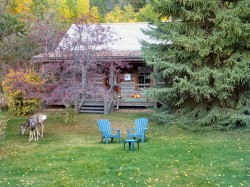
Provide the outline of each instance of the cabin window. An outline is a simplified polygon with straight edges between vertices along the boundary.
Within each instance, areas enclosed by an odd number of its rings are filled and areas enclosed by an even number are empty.
[[[150,80],[149,78],[151,70],[149,67],[138,67],[138,80],[139,88],[146,88],[150,87]]]

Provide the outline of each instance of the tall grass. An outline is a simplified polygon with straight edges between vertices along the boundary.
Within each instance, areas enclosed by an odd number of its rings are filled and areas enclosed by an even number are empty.
[[[21,137],[19,130],[20,124],[26,120],[25,118],[19,118],[11,116],[7,113],[0,113],[0,116],[8,118],[7,127],[0,140],[0,186],[113,186],[207,186],[250,186],[250,132],[245,130],[228,132],[208,131],[210,132],[190,131],[184,130],[176,126],[171,126],[160,124],[156,124],[151,118],[150,114],[133,111],[128,112],[117,112],[107,115],[79,114],[75,116],[74,123],[69,125],[65,124],[65,114],[59,113],[52,113],[48,114],[48,119],[45,123],[45,129],[44,138],[40,139],[36,142],[28,142],[28,133]],[[97,127],[96,121],[99,119],[109,119],[113,127],[121,129],[123,140],[126,139],[126,129],[133,127],[134,120],[140,117],[146,117],[150,119],[149,128],[147,135],[147,140],[144,144],[140,143],[140,149],[133,152],[128,150],[128,147],[123,151],[123,143],[119,144],[117,140],[107,145],[104,143],[100,143],[101,137]]]

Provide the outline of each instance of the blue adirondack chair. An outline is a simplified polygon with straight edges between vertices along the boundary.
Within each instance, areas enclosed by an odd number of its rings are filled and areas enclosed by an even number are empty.
[[[128,138],[128,139],[132,138],[136,139],[134,138],[141,138],[141,142],[143,143],[145,139],[146,142],[146,139],[145,132],[149,129],[147,128],[148,124],[148,119],[146,118],[140,118],[135,120],[135,128],[131,128],[127,130]]]
[[[114,138],[119,138],[119,144],[121,139],[120,132],[120,130],[119,129],[115,129],[111,128],[110,121],[106,119],[101,119],[97,121],[99,129],[99,130],[102,134],[102,136],[101,143],[104,138],[105,138],[106,144],[108,144],[108,138],[111,138],[111,142],[112,142]],[[112,133],[112,131],[117,131],[117,133],[115,134]]]

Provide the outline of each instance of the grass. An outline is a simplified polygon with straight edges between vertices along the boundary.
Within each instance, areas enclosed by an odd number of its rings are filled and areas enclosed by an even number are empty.
[[[0,112],[0,121],[8,118],[7,127],[4,134],[0,139],[0,186],[116,186],[199,186],[230,186],[234,187],[243,186],[250,186],[250,132],[246,130],[226,132],[221,132],[215,131],[211,132],[190,131],[184,130],[177,126],[169,126],[157,124],[152,120],[150,114],[132,111],[127,113],[121,112],[117,112],[107,115],[94,115],[80,114],[75,116],[75,122],[71,125],[65,125],[64,120],[64,114],[60,113],[52,113],[48,114],[48,119],[45,124],[45,129],[44,138],[40,139],[36,142],[28,142],[28,132],[22,137],[19,131],[20,124],[26,120],[26,118],[14,117],[5,112]],[[96,120],[104,118],[109,119],[113,127],[121,128],[123,140],[126,136],[126,129],[133,126],[133,120],[140,117],[146,117],[150,119],[149,128],[147,136],[148,141],[140,145],[140,150],[135,149],[134,153],[127,149],[123,151],[123,143],[119,144],[117,140],[107,145],[100,142],[101,135],[98,131]]]

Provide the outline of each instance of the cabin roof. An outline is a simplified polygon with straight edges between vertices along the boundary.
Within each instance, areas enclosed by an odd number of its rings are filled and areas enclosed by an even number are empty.
[[[103,27],[106,28],[110,27],[111,31],[115,33],[114,37],[115,41],[111,43],[108,44],[108,46],[111,50],[112,51],[140,51],[141,49],[141,45],[140,40],[144,40],[150,43],[156,43],[156,41],[143,33],[142,30],[146,30],[150,29],[149,24],[145,22],[141,23],[109,23],[99,24]],[[72,39],[78,37],[79,33],[78,34],[77,28],[75,24],[72,24],[67,33]],[[62,39],[58,46],[60,46],[64,45],[64,40]],[[83,37],[88,34],[83,33],[82,37]]]
[[[112,52],[112,56],[117,57],[124,57],[133,59],[133,58],[137,59],[140,57],[142,60],[141,47],[141,42],[139,42],[143,40],[146,41],[150,43],[159,43],[159,42],[151,38],[143,33],[142,30],[146,30],[151,28],[150,27],[148,23],[104,23],[106,24],[101,24],[101,26],[106,27],[110,27],[111,29],[115,34],[115,38],[116,38],[115,42],[109,44],[108,46],[109,48]],[[72,37],[76,36],[75,31],[76,24],[72,24],[67,33],[69,35]],[[46,56],[51,59],[56,58],[58,58],[60,55],[55,51]],[[40,59],[45,57],[45,54],[41,54],[34,57],[33,56],[33,60],[36,59]],[[64,40],[62,39],[58,46],[63,46],[64,44]]]

